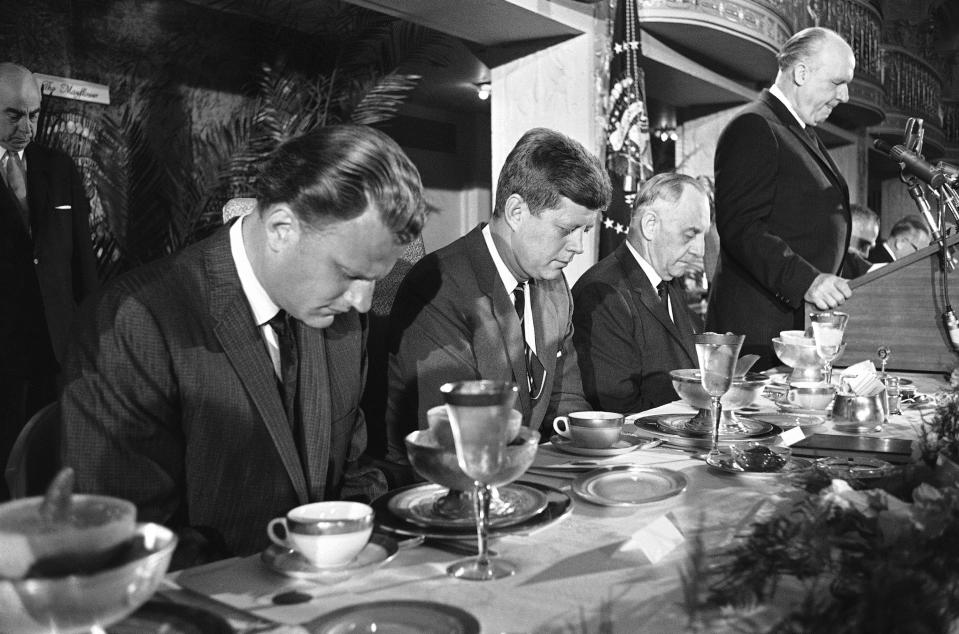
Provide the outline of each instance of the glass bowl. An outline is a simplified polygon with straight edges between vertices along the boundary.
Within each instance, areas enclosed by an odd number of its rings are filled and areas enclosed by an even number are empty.
[[[113,567],[90,574],[55,577],[30,577],[18,580],[0,580],[0,631],[32,634],[89,632],[94,626],[107,627],[121,620],[136,610],[153,595],[167,570],[177,542],[176,534],[159,524],[137,524],[133,537],[124,544],[118,556],[121,562]]]
[[[720,400],[724,411],[733,411],[751,405],[761,393],[770,380],[768,376],[758,373],[747,373],[745,377],[734,380],[730,389]],[[690,406],[705,410],[710,410],[710,398],[702,386],[699,369],[678,369],[670,371],[670,377],[675,390],[682,400]]]
[[[791,456],[791,448],[782,446],[768,445],[756,442],[730,444],[730,451],[736,465],[748,472],[776,472],[782,470],[788,462]]]

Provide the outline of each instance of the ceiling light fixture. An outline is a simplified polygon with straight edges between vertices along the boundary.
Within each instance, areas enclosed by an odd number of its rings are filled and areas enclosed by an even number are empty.
[[[477,84],[477,96],[480,100],[484,101],[488,100],[491,94],[491,84],[487,82]]]

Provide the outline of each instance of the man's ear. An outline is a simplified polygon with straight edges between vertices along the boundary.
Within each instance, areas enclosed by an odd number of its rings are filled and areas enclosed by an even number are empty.
[[[809,68],[805,62],[799,62],[792,67],[792,77],[794,84],[801,86],[805,84],[808,78]]]
[[[643,213],[639,220],[639,228],[644,239],[648,240],[652,240],[655,236],[659,229],[661,222],[654,210],[648,210]]]
[[[288,205],[281,203],[270,206],[262,215],[267,237],[267,243],[270,249],[277,251],[294,244],[298,241],[302,227],[299,219]]]
[[[515,231],[530,212],[529,207],[521,195],[513,193],[505,201],[503,213],[504,219],[509,227]]]

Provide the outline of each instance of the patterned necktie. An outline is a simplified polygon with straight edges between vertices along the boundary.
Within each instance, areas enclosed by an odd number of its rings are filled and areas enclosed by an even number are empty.
[[[19,155],[15,152],[11,151],[7,151],[4,160],[4,174],[5,180],[9,188],[16,198],[20,207],[21,218],[25,227],[29,232],[30,226],[30,217],[27,196],[27,191],[25,177],[25,172]]]
[[[293,324],[288,314],[282,309],[268,322],[276,334],[280,350],[281,390],[285,408],[292,430],[297,431],[296,395],[298,376],[298,349]]]
[[[536,394],[535,385],[535,380],[533,370],[533,351],[526,340],[525,323],[525,290],[523,284],[518,284],[513,292],[514,300],[514,307],[519,318],[524,342],[524,359],[526,368],[527,382],[529,393],[532,397]]]
[[[666,311],[668,316],[672,318],[669,311],[669,300],[668,293],[669,283],[665,280],[661,280],[657,287],[657,293],[662,304]]]

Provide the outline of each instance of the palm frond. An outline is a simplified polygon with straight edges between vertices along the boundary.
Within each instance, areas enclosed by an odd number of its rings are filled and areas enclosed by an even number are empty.
[[[354,123],[367,125],[381,122],[393,118],[411,91],[417,86],[419,78],[415,76],[395,74],[391,73],[374,81],[355,104],[350,109],[350,120]]]

